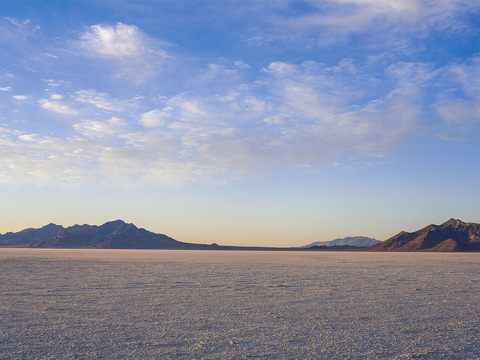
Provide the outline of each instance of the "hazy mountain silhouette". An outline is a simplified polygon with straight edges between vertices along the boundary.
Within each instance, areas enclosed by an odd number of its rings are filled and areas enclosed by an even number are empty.
[[[380,243],[380,241],[372,238],[361,236],[356,236],[352,237],[348,237],[336,239],[329,241],[323,241],[315,242],[301,247],[304,248],[309,248],[315,246],[325,246],[329,247],[334,246],[341,246],[364,247],[368,247]]]
[[[415,232],[409,233],[403,231],[396,235],[376,245],[367,248],[368,251],[441,251],[445,252],[468,251],[480,251],[480,224],[472,223],[465,223],[457,219],[451,219],[440,225],[430,225]]]

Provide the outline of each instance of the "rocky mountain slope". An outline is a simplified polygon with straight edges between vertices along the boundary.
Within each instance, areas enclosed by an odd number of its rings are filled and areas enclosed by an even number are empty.
[[[410,233],[403,231],[387,240],[366,249],[369,251],[435,251],[444,252],[467,251],[480,251],[480,224],[474,223],[465,223],[457,219],[451,219],[440,225],[430,225],[417,231]]]
[[[52,247],[59,248],[100,248],[123,249],[200,249],[211,245],[192,244],[180,242],[162,234],[158,234],[139,228],[132,224],[128,224],[121,220],[116,220],[104,224],[100,226],[90,225],[76,225],[66,228],[54,224],[50,224],[38,229],[28,229],[15,233],[10,232],[0,236],[0,246],[4,246],[48,248]]]
[[[16,233],[10,232],[0,236],[0,246],[6,246],[21,247],[39,243],[50,239],[54,237],[64,227],[57,225],[53,224],[49,224],[39,229],[29,228]]]
[[[301,248],[309,248],[315,246],[325,246],[329,247],[334,246],[341,246],[364,247],[368,247],[380,243],[380,241],[372,238],[361,236],[355,236],[353,237],[348,237],[336,239],[330,241],[316,242],[303,246]]]

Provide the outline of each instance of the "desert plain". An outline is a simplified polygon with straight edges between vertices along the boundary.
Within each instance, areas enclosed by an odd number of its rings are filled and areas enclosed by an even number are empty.
[[[476,359],[480,356],[480,253],[306,252],[153,250],[4,249],[0,250],[0,359],[243,359]]]

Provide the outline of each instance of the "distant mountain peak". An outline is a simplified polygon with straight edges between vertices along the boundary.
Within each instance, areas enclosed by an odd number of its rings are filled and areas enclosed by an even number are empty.
[[[60,227],[60,226],[54,223],[50,223],[46,225],[42,228],[49,228],[56,227]]]
[[[381,242],[375,239],[363,236],[351,236],[349,237],[341,238],[328,241],[320,241],[309,244],[301,247],[304,248],[309,248],[315,246],[325,246],[329,247],[334,246],[343,246],[364,247],[368,247]]]
[[[113,221],[109,221],[98,227],[101,232],[104,233],[112,233],[116,231],[123,230],[128,226],[128,224],[122,220],[115,220]],[[131,224],[129,224],[133,226],[135,225]]]
[[[64,228],[61,226],[53,223],[49,223],[51,224],[46,225],[41,228],[41,230],[47,233],[53,232],[55,233],[60,231]]]
[[[442,224],[443,225],[447,225],[445,226],[452,225],[464,225],[466,224],[462,221],[458,219],[450,218],[449,220]]]
[[[126,225],[127,223],[125,221],[118,219],[117,220],[109,221],[101,225],[100,227],[104,227],[119,226]]]

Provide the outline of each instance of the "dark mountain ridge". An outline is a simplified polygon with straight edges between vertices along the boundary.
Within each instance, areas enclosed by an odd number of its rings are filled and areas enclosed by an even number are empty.
[[[410,233],[403,231],[396,235],[376,245],[370,247],[365,250],[369,251],[433,251],[446,252],[469,251],[480,251],[480,224],[474,223],[465,223],[457,219],[452,218],[440,225],[430,225],[417,231]]]
[[[122,249],[200,249],[211,245],[183,243],[167,236],[163,234],[157,234],[138,227],[132,224],[128,224],[121,220],[116,220],[104,224],[100,226],[92,225],[75,225],[66,228],[54,224],[50,224],[38,229],[28,229],[15,233],[10,232],[0,236],[0,246],[21,247],[52,248],[99,248]]]
[[[8,232],[4,235],[0,235],[0,246],[24,246],[45,241],[54,237],[57,233],[63,229],[63,227],[55,224],[51,223],[39,229],[29,228],[16,233]]]

